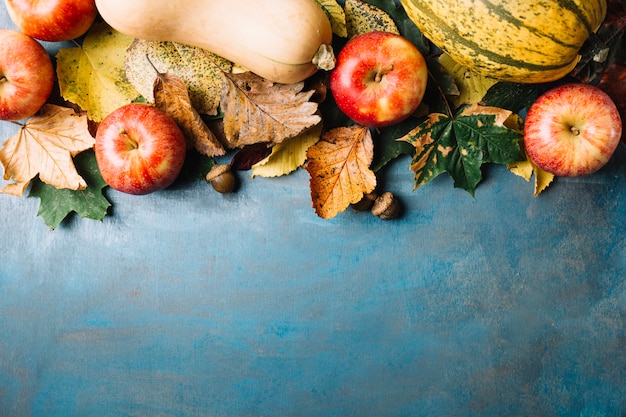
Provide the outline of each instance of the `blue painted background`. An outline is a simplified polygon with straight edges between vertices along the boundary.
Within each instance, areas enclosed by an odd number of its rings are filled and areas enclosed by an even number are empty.
[[[115,208],[103,222],[75,218],[51,232],[36,215],[39,199],[0,195],[0,415],[13,417],[220,416],[421,416],[428,417],[471,416],[626,416],[626,225],[626,152],[622,144],[612,162],[597,174],[579,179],[561,179],[538,198],[532,197],[532,186],[499,166],[488,167],[474,199],[443,176],[414,192],[407,159],[396,161],[388,171],[382,185],[400,198],[406,211],[401,219],[388,222],[348,211],[331,220],[320,220],[312,211],[305,171],[278,179],[246,178],[237,194],[222,197],[200,182],[141,197],[106,191]],[[16,125],[0,123],[2,141],[17,131]],[[4,7],[0,13],[4,27],[10,27]]]

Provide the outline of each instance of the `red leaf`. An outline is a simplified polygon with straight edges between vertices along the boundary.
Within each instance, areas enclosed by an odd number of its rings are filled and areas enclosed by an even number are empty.
[[[626,63],[616,63],[605,69],[602,74],[598,87],[605,91],[612,99],[615,103],[620,113],[623,123],[626,122]],[[626,140],[626,136],[623,130],[622,141]]]

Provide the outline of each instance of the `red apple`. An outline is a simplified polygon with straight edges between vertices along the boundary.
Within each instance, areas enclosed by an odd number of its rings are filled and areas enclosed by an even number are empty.
[[[2,29],[0,33],[0,120],[19,120],[32,116],[44,105],[50,95],[54,85],[55,77],[52,61],[48,53],[40,43],[27,35],[16,30]]]
[[[30,36],[40,40],[56,42],[74,39],[86,33],[93,23],[97,15],[95,0],[4,0],[7,9],[12,20],[19,29]]]
[[[385,32],[369,32],[350,39],[338,54],[336,67],[330,74],[330,89],[339,109],[356,123],[370,127],[381,127],[395,124],[407,118],[415,112],[421,102],[425,92],[428,74],[426,63],[422,54],[408,39],[396,34]]]
[[[556,87],[542,94],[530,107],[525,120],[524,131],[524,145],[529,158],[540,168],[557,176],[572,177],[587,175],[597,171],[609,161],[620,141],[622,130],[622,124],[618,110],[608,95],[597,87],[586,84],[571,83]]]
[[[111,113],[102,121],[97,129],[94,148],[97,163],[104,181],[113,188],[122,192],[139,195],[149,193],[166,188],[174,182],[182,168],[186,153],[186,141],[179,127],[167,113],[149,104],[133,103],[121,107]]]

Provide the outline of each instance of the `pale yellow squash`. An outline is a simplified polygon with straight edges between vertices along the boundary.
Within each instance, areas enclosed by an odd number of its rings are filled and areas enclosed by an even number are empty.
[[[335,65],[331,46],[332,30],[325,12],[312,0],[96,0],[96,5],[103,19],[117,31],[139,39],[176,42],[203,48],[244,67],[254,73],[271,81],[288,84],[304,80],[321,68],[329,70]]]

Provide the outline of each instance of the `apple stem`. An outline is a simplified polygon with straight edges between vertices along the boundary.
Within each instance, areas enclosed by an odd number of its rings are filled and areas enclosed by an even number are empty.
[[[393,65],[387,65],[389,66],[379,68],[375,76],[374,81],[377,82],[381,82],[382,79],[385,74],[393,70]]]
[[[136,149],[138,148],[138,144],[128,133],[124,128],[122,128],[119,133],[127,138],[130,144],[129,148],[132,149]]]
[[[575,126],[572,126],[571,125],[570,130],[573,134],[577,136],[581,133],[579,128]]]

